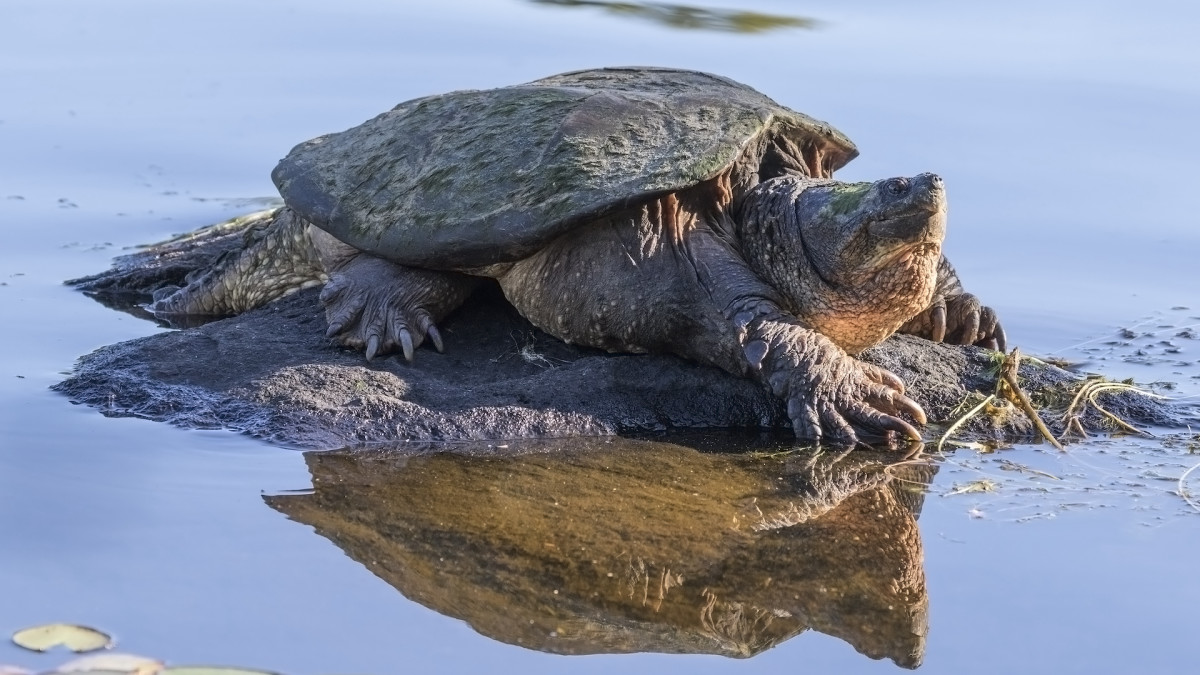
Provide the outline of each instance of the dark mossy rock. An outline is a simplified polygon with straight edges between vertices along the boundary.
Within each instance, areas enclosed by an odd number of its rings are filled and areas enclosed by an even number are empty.
[[[441,441],[624,434],[670,430],[732,428],[789,432],[782,404],[756,383],[671,356],[610,354],[566,344],[534,328],[507,304],[495,286],[488,286],[444,323],[445,354],[422,348],[411,365],[392,357],[367,363],[359,352],[346,351],[324,337],[326,324],[314,289],[239,316],[105,347],[80,359],[73,375],[55,387],[74,401],[98,407],[104,414],[149,418],[192,428],[228,428],[283,444],[319,449],[395,441]],[[930,417],[929,437],[995,387],[996,353],[974,347],[947,346],[908,336],[895,336],[862,357],[899,375]],[[137,305],[163,286],[181,284],[192,271],[207,268],[219,256],[240,246],[245,228],[264,221],[263,216],[250,216],[193,233],[117,260],[111,271],[71,282],[103,303],[146,317]],[[1048,405],[1042,416],[1054,431],[1062,432],[1061,415],[1051,411],[1083,377],[1048,364],[1027,359],[1020,370],[1024,385],[1035,399]],[[1110,411],[1137,424],[1182,425],[1178,410],[1142,395],[1127,392],[1103,395]],[[1019,410],[975,417],[957,437],[1012,442],[1033,438],[1033,427]],[[1102,415],[1089,409],[1082,422],[1091,429],[1104,429]]]

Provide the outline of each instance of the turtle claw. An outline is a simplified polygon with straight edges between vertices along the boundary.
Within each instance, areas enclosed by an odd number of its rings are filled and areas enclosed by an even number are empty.
[[[921,406],[914,400],[906,396],[900,396],[897,402],[900,410],[907,413],[920,424],[924,425],[928,422],[927,415]],[[912,438],[915,440],[920,440],[921,436],[919,434]]]
[[[951,296],[937,298],[931,306],[902,326],[899,332],[913,334],[930,340],[949,344],[972,345],[1004,351],[1006,346],[1006,336],[993,309],[981,304],[977,297],[969,293],[961,293]]]
[[[995,326],[995,329],[993,334],[996,345],[994,349],[1001,352],[1007,352],[1007,341],[1006,334],[1002,326],[997,322]]]
[[[902,379],[889,371],[871,364],[862,363],[861,366],[868,377],[884,387],[896,390],[902,396],[906,391],[906,386]]]
[[[434,346],[439,353],[444,353],[444,346],[442,338],[436,326],[431,323],[427,328],[427,336],[432,342]]]
[[[437,273],[403,268],[381,259],[361,256],[330,275],[330,279],[320,295],[329,325],[325,335],[349,348],[363,349],[367,360],[371,361],[377,356],[393,352],[400,352],[406,361],[412,362],[415,351],[428,337],[439,352],[444,348],[442,336],[434,324],[434,313],[439,311],[439,303],[460,302],[466,293],[441,291],[435,286],[431,289]]]
[[[367,341],[365,352],[366,361],[372,361],[379,351],[380,343],[380,339],[378,335],[371,335]]]
[[[969,344],[1004,351],[1006,344],[1006,337],[995,312],[991,307],[983,306],[975,296],[965,293],[948,300],[958,306],[952,308],[962,316],[960,332],[956,344]]]
[[[376,356],[398,351],[409,364],[413,361],[416,349],[429,336],[440,350],[442,338],[438,333],[435,339],[429,334],[436,329],[425,311],[419,308],[414,309],[397,305],[392,298],[373,297],[357,322],[348,326],[334,323],[325,334],[348,347],[364,349],[366,359],[371,362]],[[327,307],[327,312],[334,310]]]
[[[762,363],[763,374],[774,393],[787,401],[787,413],[798,439],[839,447],[854,447],[865,439],[902,437],[918,441],[922,439],[920,431],[899,415],[906,415],[919,424],[926,423],[927,417],[921,406],[906,395],[903,381],[895,375],[879,367],[861,362],[848,355],[824,336],[793,325],[761,340],[767,347]]]
[[[410,331],[403,328],[398,331],[400,345],[401,345],[404,357],[407,362],[412,362],[414,355],[414,343]]]
[[[946,332],[946,309],[943,301],[938,303],[930,309],[931,329],[930,339],[935,342],[943,342]]]

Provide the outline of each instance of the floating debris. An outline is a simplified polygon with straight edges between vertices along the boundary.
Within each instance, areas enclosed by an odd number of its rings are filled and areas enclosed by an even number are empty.
[[[957,485],[949,492],[944,496],[951,496],[961,494],[987,492],[993,492],[997,490],[998,486],[995,482],[989,479],[981,479],[961,485]]]
[[[1001,469],[1006,470],[1037,475],[1049,478],[1055,480],[1061,480],[1061,478],[1046,472],[1042,471],[1005,459],[1000,460]]]

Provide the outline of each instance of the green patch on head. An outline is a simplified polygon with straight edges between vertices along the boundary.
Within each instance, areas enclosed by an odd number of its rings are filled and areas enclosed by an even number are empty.
[[[873,184],[869,182],[859,183],[841,183],[833,185],[833,194],[828,206],[829,212],[834,215],[843,215],[857,210]]]

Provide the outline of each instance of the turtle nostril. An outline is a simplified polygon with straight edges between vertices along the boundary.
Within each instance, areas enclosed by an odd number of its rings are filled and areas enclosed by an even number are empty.
[[[892,178],[887,183],[887,187],[890,192],[895,195],[904,195],[909,189],[909,181],[904,178]]]

